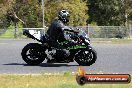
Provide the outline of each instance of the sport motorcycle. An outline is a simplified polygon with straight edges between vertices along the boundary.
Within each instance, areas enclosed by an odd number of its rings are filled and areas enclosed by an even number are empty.
[[[89,66],[96,62],[97,57],[97,53],[90,44],[90,40],[87,34],[84,30],[77,28],[77,30],[76,31],[72,29],[64,29],[64,35],[66,40],[62,42],[58,42],[58,43],[65,48],[61,49],[60,49],[50,46],[49,41],[49,36],[48,36],[45,34],[42,35],[40,39],[37,38],[32,35],[27,29],[23,30],[23,34],[29,38],[31,38],[38,41],[40,43],[30,43],[25,46],[22,50],[21,55],[23,60],[29,65],[37,65],[41,64],[44,60],[47,60],[47,63],[68,63],[76,61],[79,65],[84,66]]]

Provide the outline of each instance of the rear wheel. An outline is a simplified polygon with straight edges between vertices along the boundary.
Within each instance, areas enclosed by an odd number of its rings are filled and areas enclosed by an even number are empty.
[[[46,51],[42,48],[42,46],[36,43],[29,43],[31,44],[27,44],[23,49],[21,54],[24,61],[29,65],[37,65],[41,63],[45,60],[46,55],[45,52],[42,51]]]
[[[89,66],[93,64],[93,62],[94,64],[97,58],[97,54],[95,50],[93,49],[90,50],[82,50],[76,55],[75,60],[79,65],[84,66]]]

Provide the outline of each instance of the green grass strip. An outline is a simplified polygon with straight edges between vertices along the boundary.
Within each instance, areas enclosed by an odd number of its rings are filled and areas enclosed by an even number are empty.
[[[0,75],[0,88],[132,88],[132,82],[128,84],[86,84],[83,86],[78,85],[75,78],[77,76],[67,75]]]

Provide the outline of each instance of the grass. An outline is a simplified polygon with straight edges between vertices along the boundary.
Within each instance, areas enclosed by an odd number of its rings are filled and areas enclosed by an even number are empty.
[[[5,33],[0,35],[0,38],[14,38],[14,35],[12,30],[7,30]]]
[[[93,38],[90,39],[92,43],[97,44],[132,44],[132,39],[128,39],[126,38],[122,39],[112,38],[94,38],[92,39]],[[17,34],[17,38],[14,38],[14,35],[12,31],[10,30],[6,31],[6,33],[1,35],[0,34],[0,39],[26,39],[27,37],[21,34],[19,34],[21,35]],[[11,34],[11,32],[12,32],[12,33]],[[18,37],[18,35],[19,35],[19,36]]]
[[[9,28],[11,29],[6,30],[6,32],[0,35],[0,39],[11,39],[15,38],[14,31],[15,33],[14,28]],[[16,33],[16,37],[22,39],[27,37],[22,34],[22,30],[18,29],[17,29]]]
[[[91,42],[97,44],[95,43],[106,44],[132,44],[132,39],[120,39],[112,38],[114,39],[110,38],[98,38],[94,39],[91,39]]]
[[[132,82],[129,84],[86,84],[83,86],[81,86],[76,83],[75,76],[69,75],[0,75],[0,88],[132,88]]]

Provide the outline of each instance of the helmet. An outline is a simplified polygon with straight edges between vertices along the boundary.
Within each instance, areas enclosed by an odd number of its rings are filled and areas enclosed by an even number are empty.
[[[70,18],[69,12],[65,10],[61,10],[60,12],[59,10],[58,16],[59,20],[60,20],[65,23],[69,22],[69,16]]]

